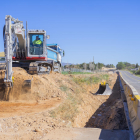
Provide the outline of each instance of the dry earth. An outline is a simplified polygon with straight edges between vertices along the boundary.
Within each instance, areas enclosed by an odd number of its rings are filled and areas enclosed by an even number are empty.
[[[96,127],[110,129],[123,129],[127,128],[125,118],[120,116],[124,116],[122,102],[120,98],[119,87],[116,73],[109,73],[109,78],[107,81],[113,90],[113,94],[111,96],[107,96],[93,95],[98,89],[100,83],[86,84],[80,84],[76,83],[73,79],[77,78],[81,78],[95,76],[95,74],[79,75],[63,75],[58,73],[54,73],[41,75],[29,75],[24,69],[18,68],[13,68],[14,72],[14,85],[12,89],[5,90],[5,88],[1,85],[0,96],[0,139],[6,139],[20,140],[25,139],[29,140],[48,139],[47,135],[52,131],[57,128],[57,129],[76,127]],[[24,81],[29,79],[31,80],[31,89],[27,90],[23,88]],[[4,73],[1,73],[1,83],[4,75]],[[99,77],[103,74],[96,74],[97,77]],[[105,79],[103,79],[98,82],[100,82]]]

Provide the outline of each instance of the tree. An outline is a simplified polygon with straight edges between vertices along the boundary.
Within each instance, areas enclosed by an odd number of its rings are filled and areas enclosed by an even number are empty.
[[[123,62],[126,67],[131,67],[131,64],[127,62]]]
[[[102,63],[98,63],[98,69],[102,69],[103,66],[104,68],[104,64]]]
[[[137,62],[136,64],[136,68],[140,67],[139,66]]]
[[[114,68],[116,67],[112,64],[108,64],[106,65],[105,66],[105,67],[110,68]]]
[[[116,64],[117,69],[124,69],[125,68],[125,64],[122,62],[118,62],[117,66]]]

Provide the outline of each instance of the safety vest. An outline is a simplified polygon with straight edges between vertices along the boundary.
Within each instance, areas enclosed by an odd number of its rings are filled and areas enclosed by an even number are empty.
[[[34,39],[33,44],[39,44],[39,45],[43,42],[40,40],[35,40]]]

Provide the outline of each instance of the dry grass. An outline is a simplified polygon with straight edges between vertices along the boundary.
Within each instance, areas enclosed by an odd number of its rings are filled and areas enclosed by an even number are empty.
[[[50,112],[50,116],[56,118],[56,117],[61,119],[64,120],[73,122],[75,117],[77,116],[79,112],[78,111],[78,107],[82,102],[85,99],[81,98],[84,96],[82,95],[87,93],[83,87],[84,84],[97,84],[104,79],[104,80],[108,80],[109,79],[109,75],[107,74],[102,74],[104,75],[92,76],[88,77],[88,76],[84,78],[81,78],[77,77],[79,78],[73,77],[71,79],[71,83],[74,83],[72,84],[76,86],[72,86],[72,88],[70,88],[63,84],[61,84],[60,88],[67,96],[66,100],[58,107],[55,109],[51,111]]]
[[[51,118],[52,117],[54,117],[55,118],[59,116],[62,119],[68,121],[72,121],[72,122],[74,121],[74,117],[77,115],[78,111],[78,105],[81,104],[82,98],[78,95],[80,94],[80,90],[78,89],[76,89],[72,92],[67,86],[63,85],[62,86],[61,84],[60,89],[66,93],[67,97],[67,98],[59,107],[54,110],[50,111]]]
[[[73,80],[75,83],[80,85],[85,83],[86,84],[97,84],[103,80],[108,81],[109,77],[109,75],[107,74],[102,74],[104,75],[97,76],[93,76],[82,78],[77,77],[79,78],[76,77],[76,79],[74,76]]]

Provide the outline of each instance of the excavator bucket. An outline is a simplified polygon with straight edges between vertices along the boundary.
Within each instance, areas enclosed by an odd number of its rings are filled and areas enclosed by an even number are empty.
[[[5,71],[0,70],[0,91],[5,88],[4,79]]]
[[[105,84],[101,83],[99,86],[99,88],[97,92],[96,93],[96,94],[101,95],[111,95],[112,94],[112,90],[110,88],[108,84],[104,83]]]
[[[31,80],[24,80],[23,84],[22,85],[22,91],[23,93],[27,93],[31,92]]]

